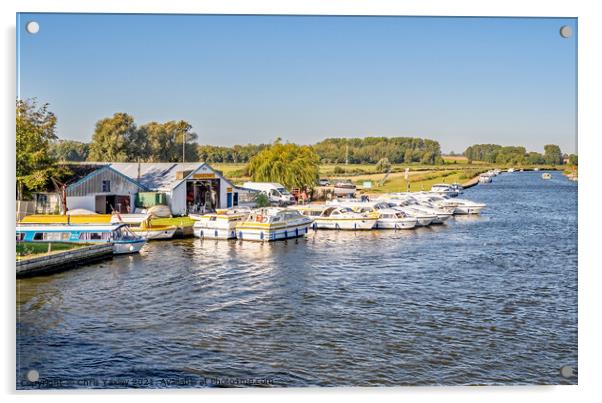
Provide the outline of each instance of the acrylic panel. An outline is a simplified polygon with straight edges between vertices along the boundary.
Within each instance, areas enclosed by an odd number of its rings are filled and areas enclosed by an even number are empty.
[[[16,369],[17,389],[396,386],[577,384],[577,19],[459,17],[21,13],[17,15],[16,186]]]

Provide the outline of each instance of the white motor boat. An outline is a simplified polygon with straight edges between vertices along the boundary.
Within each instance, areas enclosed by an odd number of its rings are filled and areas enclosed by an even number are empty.
[[[381,202],[360,201],[356,199],[352,199],[347,201],[334,201],[326,204],[348,207],[357,212],[377,216],[377,220],[374,229],[411,229],[416,227],[418,219],[413,217],[400,210],[391,208],[387,203]]]
[[[487,183],[491,183],[492,181],[492,180],[491,176],[484,174],[483,174],[479,176],[479,183],[483,184]]]
[[[404,213],[408,216],[417,219],[416,227],[421,227],[431,225],[438,217],[434,214],[430,214],[413,208],[409,206],[401,206],[400,203],[401,203],[399,199],[382,199],[382,202],[386,204],[388,208],[392,208],[396,210],[400,211]]]
[[[400,210],[392,208],[384,208],[382,209],[375,210],[376,214],[378,214],[378,218],[374,229],[412,229],[416,227],[418,222],[417,218],[411,216]]]
[[[147,240],[163,240],[172,239],[177,231],[177,227],[172,225],[152,225],[148,226],[142,225],[140,226],[130,226],[130,230],[137,235],[141,236]]]
[[[409,208],[428,215],[433,216],[431,224],[442,224],[453,215],[453,208],[439,208],[428,204],[427,202],[421,201],[408,193],[401,193],[396,195],[395,195],[390,199],[388,201],[400,207]]]
[[[287,208],[280,208],[272,207],[253,210],[245,219],[236,223],[236,232],[237,238],[242,240],[263,241],[273,241],[294,238],[303,236],[307,234],[313,222],[311,218],[301,214],[298,210]]]
[[[444,208],[454,208],[454,214],[462,215],[469,214],[480,214],[481,210],[486,207],[486,204],[474,202],[470,200],[454,198],[455,199],[448,198],[444,196],[436,195],[425,195],[424,197],[433,205],[437,207]]]
[[[542,179],[547,180],[552,179],[552,175],[551,174],[546,172],[542,174]]]
[[[457,197],[460,193],[459,188],[457,184],[453,185],[443,184],[436,184],[431,187],[431,188],[430,192],[443,194],[452,197]]]
[[[250,209],[246,209],[236,208],[238,209],[218,210],[217,212],[200,215],[196,220],[193,226],[194,237],[212,239],[233,239],[237,238],[236,229],[237,224],[245,220],[247,216],[252,213]]]
[[[369,230],[375,227],[378,216],[376,214],[362,213],[355,212],[351,207],[343,206],[314,206],[310,205],[308,206],[298,206],[297,209],[304,215],[312,217],[314,224],[314,229],[360,230]]]

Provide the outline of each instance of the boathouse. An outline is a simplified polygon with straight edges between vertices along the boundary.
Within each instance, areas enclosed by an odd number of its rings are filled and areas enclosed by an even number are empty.
[[[122,174],[131,178],[153,193],[165,195],[166,202],[169,206],[173,215],[182,215],[210,211],[220,208],[229,208],[239,205],[239,195],[243,190],[236,187],[219,172],[204,162],[193,162],[189,163],[111,163],[111,167]],[[140,197],[138,203],[138,207],[145,207],[140,205]]]
[[[101,162],[97,163],[75,163],[64,166],[73,173],[64,182],[64,196],[60,196],[63,190],[54,185],[45,191],[34,194],[35,209],[37,213],[56,213],[63,212],[61,198],[65,197],[68,210],[83,209],[101,213],[110,213],[115,210],[123,213],[132,212],[159,204],[170,206],[171,215],[183,215],[237,206],[249,200],[250,191],[235,186],[219,172],[203,162],[183,163],[118,163]]]

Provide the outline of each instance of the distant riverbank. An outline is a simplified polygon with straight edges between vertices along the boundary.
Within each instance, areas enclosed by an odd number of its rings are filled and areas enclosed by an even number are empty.
[[[351,180],[360,190],[369,182],[370,193],[404,192],[408,190],[408,181],[410,191],[416,191],[429,190],[435,183],[459,183],[463,185],[471,185],[480,174],[496,168],[504,170],[511,168],[528,171],[536,169],[545,170],[563,170],[562,166],[531,165],[515,166],[509,166],[490,164],[477,161],[470,163],[463,157],[451,157],[445,159],[445,163],[438,165],[406,164],[396,164],[392,165],[389,173],[377,171],[376,164],[320,164],[320,178],[327,179],[331,182],[335,182],[339,180]],[[211,164],[238,185],[251,179],[245,172],[246,164],[242,163],[216,164]],[[407,182],[405,178],[405,168],[409,169]]]

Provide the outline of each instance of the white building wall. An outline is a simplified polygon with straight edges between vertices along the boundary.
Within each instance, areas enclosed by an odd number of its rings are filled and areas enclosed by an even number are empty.
[[[230,187],[233,189],[226,181],[221,178],[220,179],[220,208],[227,208],[227,188]],[[233,191],[232,193],[232,199],[233,197]]]
[[[96,208],[95,203],[95,195],[79,196],[67,196],[67,206],[69,210],[78,209],[85,209],[90,211],[95,212]]]

